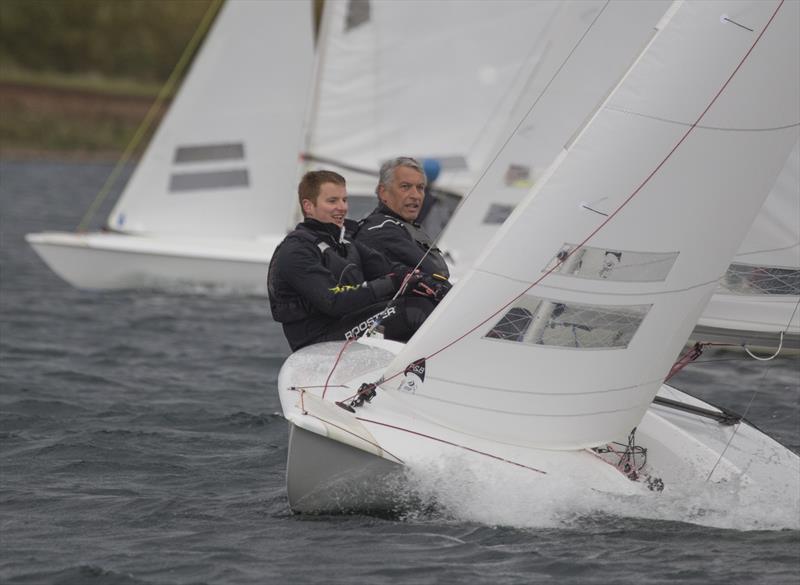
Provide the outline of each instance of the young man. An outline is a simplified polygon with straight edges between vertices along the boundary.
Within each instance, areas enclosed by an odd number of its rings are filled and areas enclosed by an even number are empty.
[[[409,267],[388,262],[381,254],[357,242],[348,241],[346,234],[346,222],[355,228],[355,223],[345,219],[348,207],[345,179],[335,172],[322,170],[306,173],[298,187],[299,202],[305,219],[284,240],[275,251],[269,266],[268,281],[269,300],[273,318],[281,324],[293,352],[314,342],[351,339],[361,335],[376,321],[380,322],[386,338],[407,341],[433,309],[436,303],[422,295],[430,294],[423,275],[415,274],[408,278]],[[398,298],[393,304],[388,303],[405,280],[405,293],[416,295]]]
[[[398,157],[383,164],[380,170],[379,182],[376,189],[379,205],[371,214],[361,221],[356,236],[357,241],[380,252],[390,260],[412,267],[419,265],[419,269],[437,278],[437,297],[441,298],[450,288],[448,267],[439,249],[433,246],[433,242],[416,221],[422,209],[427,181],[423,168],[414,158]]]

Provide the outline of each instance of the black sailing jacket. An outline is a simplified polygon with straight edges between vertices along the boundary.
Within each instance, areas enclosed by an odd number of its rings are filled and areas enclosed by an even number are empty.
[[[359,222],[359,227],[355,237],[357,241],[383,254],[388,259],[414,268],[426,252],[431,249],[419,267],[424,272],[428,274],[439,274],[449,279],[449,269],[439,249],[433,246],[432,239],[421,229],[420,224],[407,222],[381,202],[371,214]]]
[[[392,279],[385,276],[395,270],[402,275],[407,268],[389,262],[379,253],[357,242],[351,242],[337,225],[306,219],[295,228],[276,249],[270,263],[268,275],[268,292],[271,311],[275,321],[282,323],[285,334],[293,350],[309,344],[323,336],[329,327],[342,318],[379,301],[390,300],[396,289]],[[355,227],[355,223],[347,220],[347,227]]]

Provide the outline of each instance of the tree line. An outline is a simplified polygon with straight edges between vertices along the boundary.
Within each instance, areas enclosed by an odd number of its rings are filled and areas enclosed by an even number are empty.
[[[31,72],[96,75],[111,78],[124,78],[158,84],[166,80],[206,12],[216,6],[215,0],[0,0],[0,67]]]

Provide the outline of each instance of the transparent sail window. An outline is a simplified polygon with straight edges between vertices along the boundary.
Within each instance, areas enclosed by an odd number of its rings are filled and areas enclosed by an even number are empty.
[[[655,282],[664,281],[678,256],[678,252],[660,253],[626,251],[584,246],[572,255],[568,255],[576,246],[572,244],[564,244],[545,269],[549,270],[558,264],[563,257],[567,259],[554,271],[558,274],[596,280],[605,280],[623,282]]]
[[[759,266],[742,264],[731,264],[724,277],[720,280],[720,284],[723,289],[734,294],[757,295],[800,295],[800,270],[783,268]]]
[[[577,348],[623,349],[627,347],[652,305],[594,305],[565,302],[534,297],[524,297],[505,313],[484,337],[491,339],[497,339],[534,345]]]

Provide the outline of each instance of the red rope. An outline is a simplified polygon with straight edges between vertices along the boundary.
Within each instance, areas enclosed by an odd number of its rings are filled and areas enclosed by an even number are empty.
[[[343,354],[346,348],[351,344],[353,340],[347,340],[342,346],[331,370],[325,382],[322,394],[322,399],[324,399],[326,394],[329,382]]]
[[[374,424],[394,429],[442,443],[469,451],[478,454],[482,455],[541,474],[546,475],[545,471],[495,455],[456,443],[443,439],[387,423],[368,419],[360,417],[355,417],[360,421]]]

